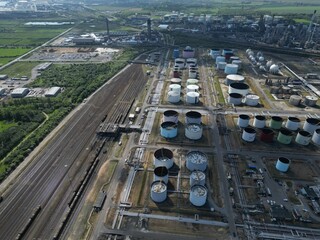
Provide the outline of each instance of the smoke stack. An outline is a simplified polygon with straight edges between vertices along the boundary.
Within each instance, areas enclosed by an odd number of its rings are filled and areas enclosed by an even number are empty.
[[[108,18],[106,18],[106,23],[107,31],[107,35],[108,41],[110,39],[109,26],[109,22]]]

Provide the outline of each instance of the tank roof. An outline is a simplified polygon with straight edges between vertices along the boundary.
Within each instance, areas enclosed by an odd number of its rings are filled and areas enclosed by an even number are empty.
[[[186,155],[187,162],[188,161],[192,161],[190,162],[198,164],[202,164],[206,162],[207,162],[207,157],[203,152],[197,151],[192,151],[190,152]]]

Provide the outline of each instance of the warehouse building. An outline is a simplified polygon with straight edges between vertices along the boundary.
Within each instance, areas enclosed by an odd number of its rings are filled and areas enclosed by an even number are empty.
[[[29,89],[27,88],[18,88],[14,89],[11,93],[11,97],[14,98],[22,98],[26,96],[29,92]]]
[[[55,97],[61,92],[61,88],[59,87],[53,87],[51,88],[44,93],[45,97]]]

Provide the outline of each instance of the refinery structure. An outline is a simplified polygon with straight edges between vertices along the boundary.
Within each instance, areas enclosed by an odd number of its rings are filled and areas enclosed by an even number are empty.
[[[0,220],[0,234],[17,219],[11,202],[30,204],[21,210],[21,218],[8,233],[8,239],[163,239],[270,239],[315,240],[320,239],[320,63],[320,29],[318,25],[318,12],[314,11],[308,24],[289,22],[281,16],[262,15],[258,18],[186,14],[180,12],[160,13],[157,18],[136,14],[123,20],[125,26],[139,26],[139,32],[113,31],[112,16],[102,17],[103,32],[67,32],[17,60],[35,64],[31,78],[0,73],[0,97],[4,101],[20,98],[46,97],[48,103],[56,101],[66,91],[66,87],[53,85],[46,88],[29,88],[28,84],[57,64],[103,64],[118,62],[125,47],[147,47],[133,59],[124,63],[128,65],[89,97],[81,100],[77,108],[68,115],[41,148],[42,158],[36,159],[34,174],[48,172],[48,178],[32,180],[28,174],[21,176],[24,186],[17,190],[26,200],[8,188],[20,179],[10,179],[0,189]],[[39,11],[34,1],[10,1],[0,6],[7,11]],[[208,38],[210,44],[213,37],[219,39],[209,47],[199,44],[176,44],[174,37],[201,37]],[[41,194],[31,192],[34,186],[39,186]],[[51,146],[50,139],[58,138]],[[57,186],[53,190],[48,187],[52,185]]]

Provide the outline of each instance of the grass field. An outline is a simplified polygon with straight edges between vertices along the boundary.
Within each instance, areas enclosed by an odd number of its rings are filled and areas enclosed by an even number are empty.
[[[31,75],[31,72],[32,68],[33,68],[39,64],[39,62],[18,62],[0,71],[0,74],[5,74],[9,76],[9,77],[28,76],[30,79]]]
[[[10,122],[12,123],[8,123],[5,121],[0,121],[0,132],[6,131],[4,130],[11,128],[9,127],[13,127],[17,125],[16,123]]]

